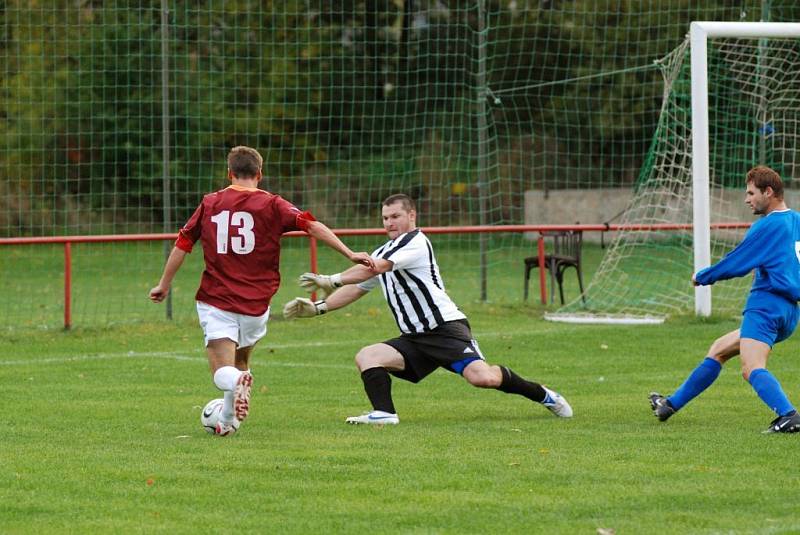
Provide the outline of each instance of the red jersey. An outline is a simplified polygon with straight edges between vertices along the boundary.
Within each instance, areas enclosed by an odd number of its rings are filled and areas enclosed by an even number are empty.
[[[288,231],[299,230],[298,221],[301,211],[292,204],[279,196],[259,189],[232,185],[224,189],[207,195],[181,230],[175,246],[190,253],[194,243],[201,239],[205,265],[196,299],[223,310],[254,316],[263,315],[280,284],[279,264],[281,235]]]

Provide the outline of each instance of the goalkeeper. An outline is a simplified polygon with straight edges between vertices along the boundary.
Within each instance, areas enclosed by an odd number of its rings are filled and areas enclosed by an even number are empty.
[[[697,272],[693,277],[694,285],[711,285],[718,281],[739,277],[755,271],[752,287],[744,309],[741,327],[720,337],[712,344],[707,356],[672,395],[666,397],[654,392],[649,397],[651,407],[660,421],[665,421],[711,385],[719,375],[723,364],[738,354],[741,358],[742,376],[752,387],[760,398],[777,416],[764,433],[792,433],[800,431],[800,417],[775,377],[765,368],[773,345],[791,336],[798,322],[798,301],[800,297],[800,214],[787,208],[784,200],[782,179],[775,171],[765,166],[758,166],[747,172],[745,202],[754,214],[764,216],[752,225],[741,243],[716,264]]]
[[[379,285],[402,334],[398,337],[362,348],[356,355],[356,361],[372,410],[359,416],[348,417],[345,422],[353,424],[399,424],[399,419],[392,400],[390,375],[416,384],[439,367],[460,375],[473,386],[520,395],[541,404],[558,417],[572,417],[572,408],[561,395],[539,384],[522,378],[508,368],[488,364],[471,332],[467,319],[445,292],[431,244],[425,235],[416,226],[416,212],[413,200],[403,193],[387,197],[382,206],[382,219],[389,241],[372,253],[376,269],[363,266],[353,266],[344,272],[330,276],[307,273],[301,276],[301,285],[310,292],[320,291],[328,297],[316,302],[303,298],[295,298],[284,306],[284,316],[288,319],[314,316],[341,308],[355,301]]]

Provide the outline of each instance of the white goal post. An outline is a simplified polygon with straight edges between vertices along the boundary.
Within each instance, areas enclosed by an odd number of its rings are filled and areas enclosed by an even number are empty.
[[[544,317],[549,320],[591,323],[656,323],[673,314],[711,315],[711,287],[691,287],[691,274],[710,265],[739,242],[752,215],[743,204],[742,181],[747,170],[758,163],[772,166],[789,180],[800,176],[800,23],[753,23],[693,22],[684,41],[656,63],[664,80],[662,107],[648,154],[644,160],[629,202],[618,223],[638,230],[621,230],[615,234],[583,295]],[[713,285],[714,313],[739,315],[749,283],[744,277]],[[799,191],[788,191],[796,204]]]
[[[695,272],[710,265],[711,261],[710,212],[709,159],[709,119],[707,49],[707,39],[721,37],[750,39],[769,38],[800,38],[800,23],[730,22],[694,21],[690,26],[691,68],[692,151],[693,216],[694,268]],[[701,316],[709,316],[711,312],[711,287],[698,285],[695,289],[695,314]]]

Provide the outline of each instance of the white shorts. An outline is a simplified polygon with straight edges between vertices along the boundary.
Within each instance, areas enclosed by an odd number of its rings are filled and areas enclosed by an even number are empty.
[[[266,334],[270,308],[261,316],[252,316],[225,311],[197,300],[196,305],[200,324],[204,332],[205,346],[212,340],[227,338],[235,342],[239,348],[252,346]]]

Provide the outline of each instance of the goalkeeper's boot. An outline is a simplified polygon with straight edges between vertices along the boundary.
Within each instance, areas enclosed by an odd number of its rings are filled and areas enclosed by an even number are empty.
[[[656,392],[651,392],[648,399],[655,416],[662,422],[670,418],[676,411],[667,399],[667,398]]]
[[[795,411],[789,415],[780,416],[773,420],[768,428],[762,433],[793,433],[800,432],[800,414],[796,411]]]
[[[245,371],[240,376],[234,389],[234,414],[236,419],[240,422],[244,421],[248,415],[249,411],[249,402],[251,394],[251,389],[253,378],[251,374]]]
[[[362,424],[393,425],[400,423],[397,414],[376,410],[372,411],[358,416],[353,416],[346,418],[346,423],[355,425]]]
[[[540,403],[543,405],[555,415],[564,418],[569,418],[573,416],[573,411],[570,405],[563,396],[543,386],[546,393],[546,398]]]

